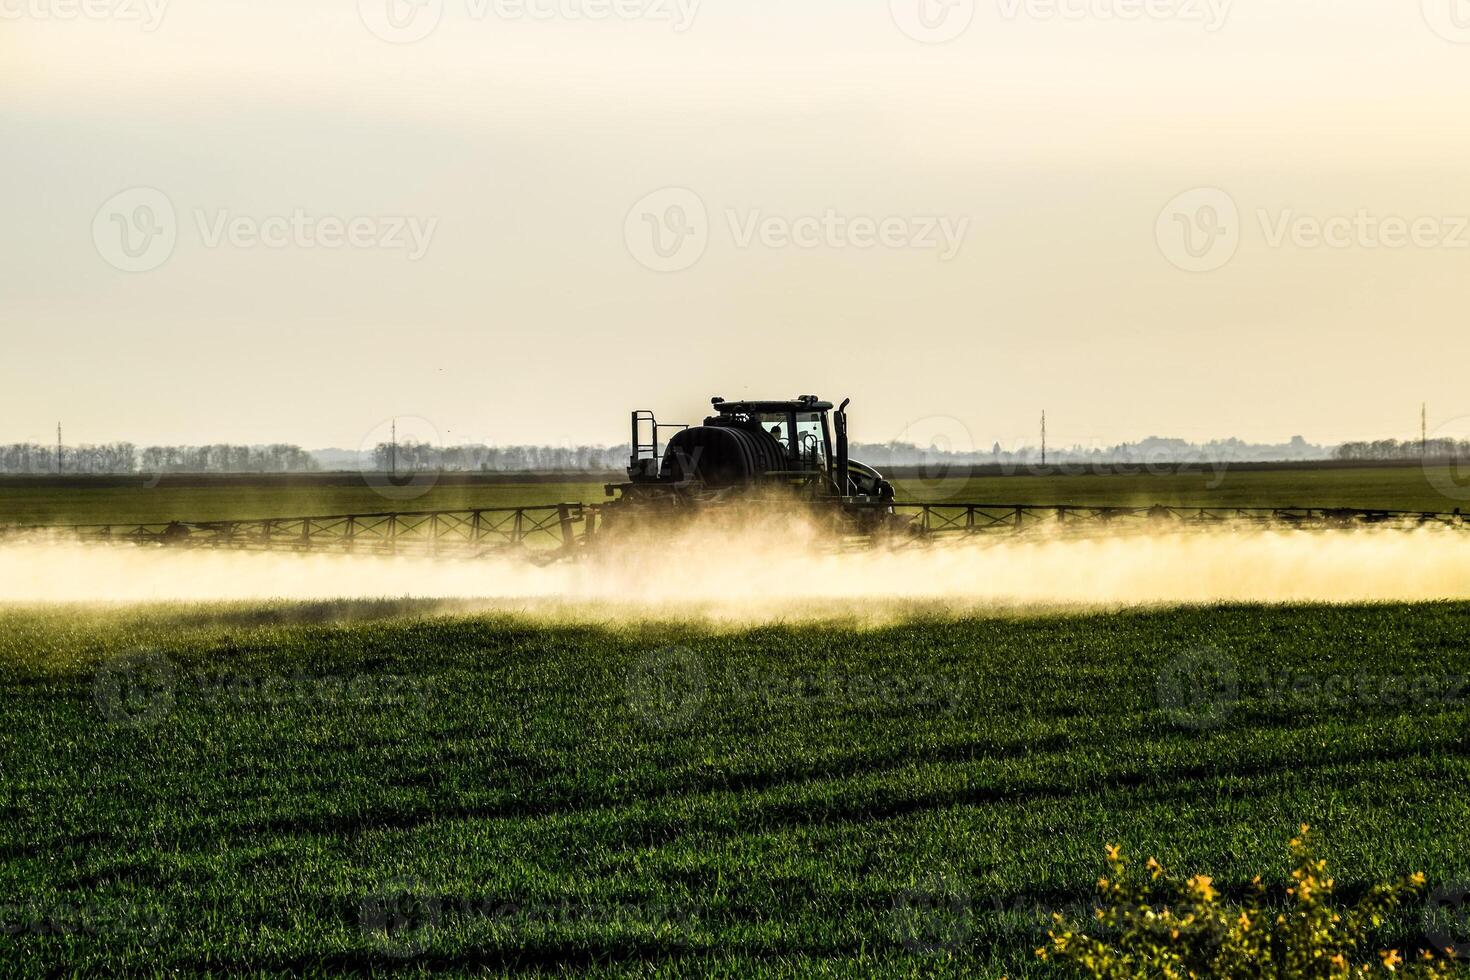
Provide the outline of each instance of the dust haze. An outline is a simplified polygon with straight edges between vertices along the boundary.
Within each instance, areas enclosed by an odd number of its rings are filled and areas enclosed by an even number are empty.
[[[39,542],[0,545],[0,601],[15,603],[126,603],[409,598],[454,601],[568,618],[703,618],[748,621],[801,618],[869,618],[905,608],[963,613],[1018,606],[1103,607],[1165,604],[1470,600],[1470,535],[1452,531],[1351,531],[1229,530],[1099,536],[1006,536],[840,551],[815,527],[795,519],[759,528],[697,527],[649,538],[607,539],[587,560],[539,565],[512,554],[470,560],[350,555],[261,553]]]

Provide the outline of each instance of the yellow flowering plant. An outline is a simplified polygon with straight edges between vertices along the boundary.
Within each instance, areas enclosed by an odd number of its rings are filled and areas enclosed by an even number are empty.
[[[1205,980],[1212,977],[1239,980],[1332,980],[1339,978],[1443,978],[1453,976],[1453,962],[1426,950],[1412,956],[1373,945],[1372,938],[1399,903],[1423,890],[1424,876],[1418,873],[1395,883],[1376,885],[1351,908],[1337,908],[1326,862],[1315,857],[1308,827],[1289,843],[1293,867],[1285,908],[1270,906],[1260,877],[1255,877],[1241,904],[1223,902],[1212,878],[1200,874],[1181,882],[1171,879],[1157,860],[1150,858],[1142,874],[1131,871],[1119,847],[1107,848],[1108,873],[1097,882],[1101,898],[1092,928],[1084,929],[1055,916],[1048,944],[1036,952],[1041,958],[1071,967],[1082,975],[1107,980]]]

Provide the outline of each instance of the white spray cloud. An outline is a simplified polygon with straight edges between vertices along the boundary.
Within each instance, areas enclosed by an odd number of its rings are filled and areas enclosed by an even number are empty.
[[[818,530],[794,522],[750,530],[692,529],[632,543],[611,542],[587,560],[538,566],[512,554],[474,560],[282,554],[34,543],[0,547],[0,601],[32,603],[298,600],[408,598],[482,601],[490,606],[581,608],[635,618],[688,611],[693,614],[748,621],[811,615],[863,617],[886,604],[936,605],[952,612],[1021,605],[1088,607],[1233,601],[1275,603],[1470,599],[1470,534],[1439,531],[1230,531],[1078,537],[1009,537],[840,552],[824,547]]]

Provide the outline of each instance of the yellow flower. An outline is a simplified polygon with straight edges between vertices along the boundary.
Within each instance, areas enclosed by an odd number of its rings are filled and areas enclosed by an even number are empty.
[[[1203,875],[1196,875],[1187,882],[1188,889],[1205,902],[1212,902],[1217,897],[1217,893],[1212,884],[1213,878]]]
[[[1390,950],[1379,953],[1385,968],[1390,971],[1395,971],[1397,965],[1401,963],[1402,959],[1397,950]]]
[[[1153,879],[1156,880],[1162,875],[1163,871],[1162,866],[1154,857],[1150,857],[1146,866],[1151,873]]]
[[[1108,862],[1118,862],[1121,858],[1121,849],[1120,845],[1110,844],[1105,847]]]

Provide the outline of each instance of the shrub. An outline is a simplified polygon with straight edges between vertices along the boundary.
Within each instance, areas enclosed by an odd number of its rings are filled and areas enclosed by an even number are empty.
[[[1352,908],[1337,908],[1326,862],[1315,857],[1307,826],[1289,843],[1293,867],[1285,908],[1268,906],[1265,888],[1257,875],[1239,906],[1222,901],[1211,878],[1200,874],[1182,882],[1170,878],[1159,863],[1150,857],[1143,874],[1132,873],[1117,846],[1107,848],[1108,874],[1097,882],[1102,899],[1090,932],[1057,918],[1047,946],[1036,951],[1041,958],[1070,966],[1086,976],[1111,980],[1154,978],[1227,978],[1243,980],[1314,980],[1330,978],[1439,978],[1452,976],[1451,962],[1426,950],[1412,957],[1378,947],[1371,940],[1389,915],[1404,899],[1422,891],[1425,876],[1417,873],[1397,883],[1376,885]]]

